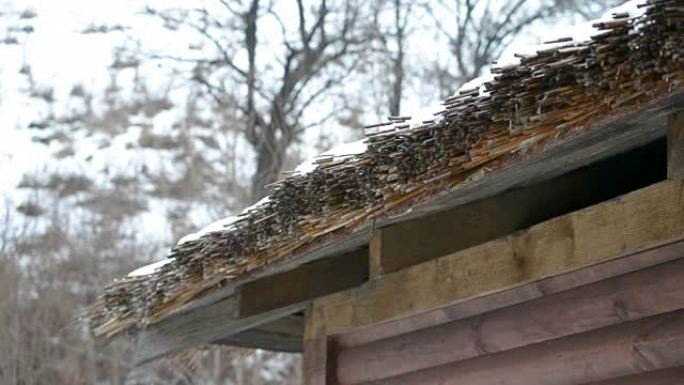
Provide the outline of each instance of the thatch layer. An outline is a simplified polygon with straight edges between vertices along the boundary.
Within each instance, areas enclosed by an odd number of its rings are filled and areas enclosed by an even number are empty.
[[[366,153],[340,160],[332,159],[306,175],[292,176],[274,185],[270,200],[249,212],[228,231],[210,233],[176,246],[169,255],[176,259],[150,275],[124,278],[111,284],[86,314],[96,338],[108,338],[130,329],[159,321],[174,310],[231,280],[304,250],[320,246],[362,227],[374,220],[428,201],[473,179],[535,153],[578,133],[589,130],[598,123],[639,107],[684,87],[684,0],[650,0],[645,15],[634,18],[616,13],[613,20],[595,24],[600,33],[587,42],[554,44],[532,56],[521,58],[519,64],[493,70],[497,77],[485,84],[487,93],[477,89],[462,91],[444,102],[445,109],[434,119],[409,128],[401,118],[391,125],[392,129],[369,136]]]

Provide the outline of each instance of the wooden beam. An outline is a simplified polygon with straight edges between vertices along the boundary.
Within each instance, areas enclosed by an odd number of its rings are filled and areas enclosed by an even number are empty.
[[[224,345],[291,353],[299,353],[303,352],[304,315],[295,314],[277,320],[273,322],[261,325],[254,328],[228,337],[214,342],[215,343]]]
[[[305,316],[306,316],[304,342],[303,369],[303,381],[304,385],[338,385],[336,377],[337,348],[333,341],[325,334],[325,330],[318,325],[311,322],[314,318],[311,313],[317,310],[310,306],[307,310]]]
[[[133,361],[136,366],[169,354],[175,353],[199,344],[215,342],[227,337],[302,311],[306,308],[307,303],[295,304],[250,317],[238,318],[238,298],[230,297],[208,306],[165,319],[142,330],[137,334],[137,338]]]
[[[678,180],[684,180],[684,112],[672,113],[668,118],[668,178]]]
[[[370,241],[371,277],[381,276],[427,260],[489,241],[561,215],[587,207],[666,179],[666,140],[659,140],[648,145],[593,164],[570,173],[535,185],[527,186],[431,215],[389,226],[375,231]]]
[[[432,368],[367,384],[400,385],[487,385],[493,384],[522,385],[550,385],[581,384],[606,380],[684,365],[684,313],[676,312],[577,335],[500,353]]]
[[[292,270],[250,282],[240,288],[239,317],[246,317],[308,300],[357,286],[368,280],[368,249],[361,249],[356,251],[306,264]]]
[[[681,385],[684,381],[684,367],[678,367],[674,368],[639,374],[631,376],[623,377],[611,380],[596,382],[589,384],[582,384],[585,385]]]
[[[518,305],[457,321],[340,351],[337,366],[337,376],[341,385],[354,385],[388,378],[428,368],[522,347],[618,324],[678,310],[684,309],[684,253],[681,259],[571,290],[547,296]]]
[[[358,288],[325,297],[314,302],[313,322],[324,326],[328,335],[341,334],[368,326],[405,317],[536,281],[678,241],[684,239],[684,207],[681,203],[684,187],[680,182],[665,181],[631,193],[616,199],[550,220],[510,236],[480,245],[408,268],[372,281]]]

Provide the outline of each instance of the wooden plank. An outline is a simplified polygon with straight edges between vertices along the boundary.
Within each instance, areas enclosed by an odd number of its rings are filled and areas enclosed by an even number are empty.
[[[276,333],[256,327],[214,342],[215,344],[252,349],[261,349],[275,352],[292,353],[300,353],[303,351],[302,342],[302,336],[286,334]]]
[[[340,351],[337,366],[337,373],[340,384],[353,385],[379,380],[441,365],[522,347],[529,345],[673,311],[684,309],[684,252],[681,259],[625,275],[566,291],[488,313]]]
[[[214,343],[232,346],[267,350],[280,352],[301,353],[303,349],[304,319],[303,315],[294,314],[277,320],[273,322],[265,324],[259,326],[214,342]]]
[[[274,310],[254,316],[242,318],[238,318],[238,300],[235,296],[216,303],[179,316],[165,319],[142,330],[137,334],[136,347],[133,356],[134,365],[140,365],[160,357],[177,352],[202,343],[210,343],[227,337],[302,311],[306,308],[307,303],[301,303]]]
[[[564,273],[684,239],[684,187],[682,182],[664,181],[613,200],[556,218],[509,236],[414,266],[369,282],[360,287],[319,299],[313,304],[319,310],[313,313],[315,323],[326,326],[327,335],[337,335],[367,326],[405,317]]]
[[[247,283],[240,290],[240,300],[239,313],[240,317],[246,317],[305,301],[360,285],[368,279],[368,252],[366,248],[356,251],[310,263],[289,271]]]
[[[457,303],[393,321],[373,325],[335,336],[335,340],[341,349],[345,349],[366,344],[419,330],[428,328],[485,313],[557,293],[644,269],[681,258],[684,254],[684,241],[681,241],[647,250],[562,274],[495,292]]]
[[[380,276],[427,260],[489,241],[555,217],[601,202],[666,179],[666,140],[659,140],[648,145],[591,165],[542,183],[524,187],[428,216],[404,222],[376,230],[370,241],[371,277]]]
[[[337,385],[336,375],[337,348],[324,332],[323,328],[311,322],[314,318],[311,313],[317,310],[310,306],[306,312],[303,364],[303,379],[304,385]]]
[[[590,383],[592,384],[581,384],[584,385],[681,385],[684,381],[684,367],[678,367],[674,368],[644,373],[605,381]]]
[[[535,345],[432,368],[367,384],[402,385],[489,385],[494,384],[519,385],[557,385],[578,384],[601,381],[684,365],[684,314],[680,311],[636,321]]]
[[[540,182],[563,174],[586,165],[644,145],[666,135],[666,124],[668,114],[684,109],[684,92],[673,92],[631,113],[612,117],[600,122],[590,129],[562,140],[549,146],[544,152],[519,159],[514,163],[500,170],[490,173],[479,179],[460,186],[422,205],[413,207],[408,211],[400,215],[394,215],[383,218],[358,229],[353,233],[340,236],[333,236],[327,241],[245,275],[218,290],[190,303],[175,311],[173,317],[216,302],[234,294],[235,288],[245,283],[279,272],[289,270],[308,262],[353,250],[368,244],[368,235],[373,227],[378,228],[437,212],[495,195],[510,189]]]
[[[679,180],[684,180],[684,112],[671,114],[668,118],[668,178]]]

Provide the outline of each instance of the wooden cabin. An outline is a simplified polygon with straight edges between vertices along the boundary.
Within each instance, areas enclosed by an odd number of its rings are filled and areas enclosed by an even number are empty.
[[[172,253],[173,261],[149,276],[128,278],[111,285],[88,315],[96,335],[106,339],[127,330],[139,340],[135,358],[140,364],[206,342],[304,354],[304,381],[310,385],[430,384],[451,385],[684,385],[684,1],[650,0],[643,16],[618,15],[598,27],[603,33],[589,42],[562,44],[497,72],[497,78],[483,85],[487,92],[464,90],[446,101],[442,119],[369,137],[368,151],[307,175],[286,179],[275,191],[267,207],[248,212],[244,225],[178,245]],[[300,213],[298,227],[236,243],[288,209]],[[380,210],[353,194],[369,180],[380,181]],[[325,202],[326,211],[306,210],[307,199],[296,199],[318,183],[330,188],[310,192]],[[458,142],[459,162],[440,162],[427,156]],[[400,167],[408,162],[424,171],[414,175]],[[351,181],[352,189],[331,188]],[[469,131],[469,123],[486,129]],[[331,191],[345,191],[342,200]]]

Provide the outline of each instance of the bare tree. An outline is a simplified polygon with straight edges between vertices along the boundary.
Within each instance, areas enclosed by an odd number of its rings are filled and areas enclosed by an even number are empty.
[[[585,19],[597,16],[608,6],[605,2],[596,0],[543,0],[539,2],[526,2],[522,0],[442,0],[432,1],[410,0],[375,0],[373,4],[373,51],[376,70],[371,81],[381,88],[382,110],[394,115],[401,115],[402,103],[410,93],[410,87],[415,86],[415,74],[427,72],[427,82],[437,87],[441,97],[445,97],[462,84],[480,75],[524,29],[539,21],[543,22],[556,17],[580,18]],[[442,46],[445,42],[450,60],[445,61],[439,54],[427,59],[424,55],[432,50],[429,45]],[[437,35],[437,40],[426,40]],[[436,95],[431,95],[430,100],[437,99]]]
[[[296,14],[291,17],[283,17],[276,2],[265,4],[261,0],[238,1],[219,0],[225,14],[220,18],[206,9],[195,9],[179,17],[178,13],[148,9],[148,13],[161,18],[170,26],[188,25],[213,46],[216,57],[198,59],[192,80],[202,84],[215,102],[227,107],[234,106],[243,118],[245,138],[254,149],[256,156],[256,168],[252,181],[252,200],[265,196],[265,186],[278,178],[288,149],[308,127],[329,119],[334,111],[311,118],[306,113],[324,95],[331,95],[334,90],[341,88],[359,62],[354,58],[366,49],[367,37],[362,2],[346,1],[333,4],[324,0],[309,5],[302,0],[295,1]],[[278,25],[279,37],[264,25]],[[273,47],[273,39],[280,42],[278,47]],[[231,40],[231,36],[242,36],[237,41]],[[226,71],[223,76],[216,76],[218,71]],[[270,40],[262,43],[260,39],[265,36]]]
[[[536,22],[558,16],[577,14],[587,18],[597,16],[607,5],[604,1],[590,0],[546,0],[535,2],[520,0],[504,1],[482,0],[440,0],[427,2],[425,8],[433,18],[435,25],[446,39],[451,56],[456,65],[435,64],[431,74],[440,83],[442,96],[449,93],[462,84],[481,75],[484,69],[494,60],[499,57],[512,40],[526,28]]]
[[[379,43],[379,51],[382,57],[386,58],[388,62],[388,72],[391,77],[389,84],[388,94],[389,114],[395,116],[400,115],[406,75],[406,52],[409,36],[412,32],[410,24],[412,19],[412,11],[416,4],[416,0],[381,0],[376,3],[374,11],[374,24],[375,38]],[[381,19],[385,11],[391,14],[389,25],[385,26]]]

